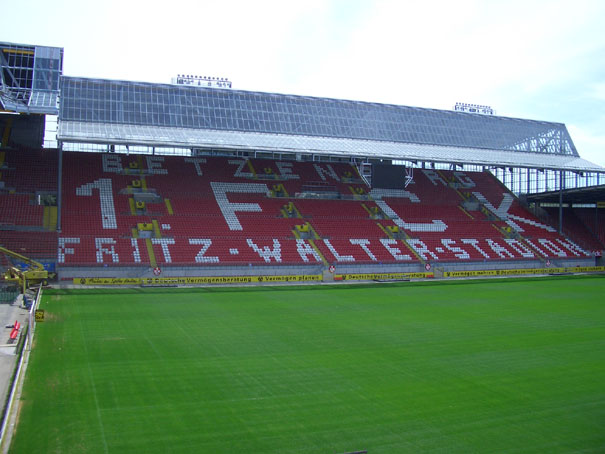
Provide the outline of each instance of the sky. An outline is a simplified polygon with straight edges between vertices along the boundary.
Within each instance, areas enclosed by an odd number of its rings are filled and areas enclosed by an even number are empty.
[[[179,73],[230,78],[235,89],[357,100],[451,110],[457,101],[492,106],[497,115],[565,123],[582,158],[605,167],[605,2],[601,0],[423,0],[332,0],[276,1],[272,0],[172,1],[105,0],[97,2],[58,0],[24,0],[7,2],[2,7],[0,41],[64,47],[64,75],[167,83]]]

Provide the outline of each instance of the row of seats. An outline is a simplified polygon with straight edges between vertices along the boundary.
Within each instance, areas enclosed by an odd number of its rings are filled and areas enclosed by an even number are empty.
[[[209,242],[208,251],[215,250],[220,263],[266,261],[247,242],[260,242],[259,250],[272,251],[277,247],[292,251],[298,235],[316,240],[313,252],[328,261],[383,262],[406,260],[456,260],[515,259],[556,256],[559,249],[531,248],[522,239],[554,241],[560,239],[554,230],[547,228],[521,206],[500,183],[489,174],[426,170],[416,171],[414,180],[405,191],[359,190],[357,171],[347,164],[325,164],[220,158],[136,157],[90,155],[86,157],[89,173],[81,172],[77,153],[65,157],[65,164],[79,169],[65,184],[64,222],[75,228],[66,227],[70,234],[103,235],[112,230],[115,238],[129,238],[137,222],[150,223],[155,219],[161,228],[153,233],[155,242],[162,238],[175,243],[164,243],[163,249],[171,250],[171,260],[186,263],[199,254],[199,242]],[[168,199],[174,213],[169,215],[161,204],[151,217],[147,212],[135,217],[129,211],[128,198],[133,196],[124,190],[137,178],[142,179],[147,190],[153,190],[163,199]],[[352,200],[332,200],[266,197],[276,184],[281,184],[286,193],[293,195],[309,185],[328,186]],[[113,198],[116,228],[112,229],[100,228],[98,216],[87,216],[86,223],[74,213],[99,211],[109,198]],[[491,213],[462,210],[461,203],[471,194],[482,199]],[[95,201],[78,199],[83,187],[98,189],[99,194]],[[111,194],[101,194],[100,181],[110,180]],[[370,193],[375,200],[354,200],[353,193]],[[294,202],[292,217],[284,217],[284,205]],[[306,234],[296,231],[296,225],[308,224],[313,230]],[[218,246],[229,240],[238,247],[222,249]],[[291,259],[305,262],[298,251]],[[565,250],[571,256],[576,256],[574,248]],[[305,245],[306,258],[313,256]],[[229,249],[240,251],[234,255]]]
[[[22,194],[0,193],[0,224],[7,226],[42,226],[44,207],[33,203],[32,197],[28,194]]]
[[[573,210],[575,214],[583,223],[592,234],[597,238],[598,242],[597,249],[600,244],[602,249],[605,244],[605,209],[601,208],[594,209],[590,208],[577,208]]]
[[[601,212],[601,216],[605,216],[605,210],[601,209],[569,208],[563,208],[563,230],[573,236],[582,247],[588,250],[602,250],[605,246],[605,229],[598,229],[603,224],[598,221],[599,210]],[[558,222],[559,212],[558,208],[546,208],[549,218]]]
[[[0,245],[10,250],[27,257],[33,258],[44,259],[55,258],[57,253],[57,246],[58,236],[57,232],[50,232],[38,231],[34,232],[28,231],[6,230],[0,230]]]
[[[34,193],[38,191],[49,192],[54,192],[57,188],[58,162],[58,152],[55,150],[40,150],[36,151],[24,150],[6,150],[0,152],[0,189],[10,190],[19,193]]]
[[[383,263],[466,260],[515,260],[583,256],[582,251],[527,211],[492,174],[415,169],[413,182],[403,190],[372,189],[362,184],[355,168],[345,163],[321,163],[216,157],[145,156],[69,152],[63,158],[61,234],[56,237],[53,254],[62,265],[175,264],[186,265],[292,263]],[[309,188],[328,189],[337,197],[333,200],[293,197]],[[3,156],[16,172],[28,157],[26,152],[17,158]],[[133,208],[136,192],[142,193],[136,199],[149,201],[138,212]],[[465,200],[475,202],[475,208],[462,209]],[[282,197],[271,197],[271,192],[280,189]],[[7,236],[0,231],[0,242]],[[286,208],[292,202],[289,215]]]

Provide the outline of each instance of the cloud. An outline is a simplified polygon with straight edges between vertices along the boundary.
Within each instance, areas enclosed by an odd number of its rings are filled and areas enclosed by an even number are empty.
[[[307,71],[302,71],[297,78],[299,91],[310,94],[431,107],[450,108],[457,101],[489,103],[508,99],[513,90],[521,99],[560,86],[563,81],[575,81],[579,73],[595,62],[594,56],[603,41],[600,34],[599,12],[605,12],[605,8],[594,2],[575,2],[573,7],[566,2],[487,2],[467,0],[456,2],[412,2],[378,1],[346,32],[347,40],[325,39],[324,46],[314,46],[315,55],[302,54]],[[320,30],[314,33],[323,38],[328,35]],[[325,22],[324,27],[335,27],[331,22]]]
[[[597,82],[592,84],[590,88],[590,97],[597,100],[601,101],[605,101],[605,82]]]
[[[605,132],[601,128],[598,132],[581,125],[568,124],[567,126],[571,136],[582,158],[599,165],[605,167]]]

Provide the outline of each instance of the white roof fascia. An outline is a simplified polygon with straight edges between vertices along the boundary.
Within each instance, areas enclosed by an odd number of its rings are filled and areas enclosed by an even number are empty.
[[[154,147],[199,148],[246,150],[316,154],[331,156],[412,161],[454,163],[470,165],[561,170],[605,173],[605,168],[575,156],[555,154],[433,145],[340,138],[243,132],[222,130],[179,128],[116,124],[63,121],[58,124],[57,140],[64,142],[133,145],[141,145]]]

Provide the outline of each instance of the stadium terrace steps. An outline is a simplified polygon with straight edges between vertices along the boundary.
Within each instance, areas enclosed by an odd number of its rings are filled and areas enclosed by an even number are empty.
[[[320,254],[330,263],[388,263],[449,260],[494,260],[536,258],[533,251],[545,249],[540,242],[532,248],[505,232],[509,224],[519,225],[519,218],[523,219],[523,229],[531,237],[548,241],[544,256],[561,254],[560,237],[548,231],[513,199],[507,212],[502,210],[503,188],[492,176],[485,174],[427,170],[417,171],[414,182],[404,192],[370,191],[350,178],[357,173],[348,163],[321,163],[214,157],[187,158],[167,156],[86,155],[86,167],[81,165],[80,154],[65,154],[66,176],[64,186],[64,233],[80,240],[78,247],[70,247],[64,263],[146,263],[152,250],[157,264],[229,264],[306,263],[321,262]],[[321,196],[323,187],[345,199],[329,200],[296,197],[295,204],[299,217],[284,217],[283,208],[288,199],[270,197],[271,192],[278,184],[289,195]],[[163,204],[150,204],[138,215],[134,214],[127,189],[133,187],[135,178],[138,190],[154,192],[160,200],[170,199],[171,215]],[[473,216],[459,208],[466,191],[479,193],[495,214],[495,220],[482,213]],[[307,222],[318,237],[312,246],[308,240],[296,238],[296,226]],[[138,223],[157,225],[149,239],[133,238]],[[402,239],[391,239],[385,229],[389,226],[402,229]],[[375,223],[365,203],[387,217]],[[570,256],[576,256],[577,250],[568,251]]]
[[[44,255],[50,249],[60,265],[142,265],[181,265],[186,266],[268,264],[406,263],[541,259],[586,256],[582,251],[526,210],[508,190],[490,174],[426,169],[416,169],[413,182],[404,190],[372,189],[361,183],[355,168],[346,163],[324,163],[217,157],[193,157],[105,154],[65,152],[63,158],[61,233],[45,238]],[[3,167],[8,170],[10,183],[21,189],[56,191],[57,152],[24,152],[20,154],[6,153]],[[11,202],[23,207],[26,195],[1,194],[0,220],[10,218]],[[27,205],[25,216],[41,226],[46,223],[43,208]],[[37,241],[38,233],[19,232],[27,250]],[[461,209],[467,198],[472,198],[477,208]],[[302,236],[296,225],[308,225],[310,234]],[[5,232],[0,231],[0,239],[17,246]],[[35,174],[40,180],[37,185],[22,174]],[[292,201],[294,217],[289,217],[285,208]]]
[[[6,188],[11,188],[18,193],[34,193],[38,191],[47,192],[56,192],[57,186],[58,162],[58,154],[57,150],[41,150],[37,151],[21,150],[7,150],[2,152],[4,153],[4,160],[0,170],[2,174],[2,180]]]
[[[12,150],[2,151],[2,157],[0,165],[0,229],[41,231],[53,229],[56,224],[56,208],[54,211],[41,203],[49,203],[42,199],[56,193],[57,187],[56,181],[58,157],[56,150],[40,151]]]
[[[569,232],[578,242],[583,248],[591,251],[603,249],[605,242],[605,230],[599,231],[599,223],[594,221],[596,216],[595,209],[579,208],[569,209],[571,208],[564,208],[563,221],[563,227],[565,232]],[[545,209],[551,219],[558,219],[559,215],[559,209],[554,207]]]
[[[32,202],[33,195],[27,194],[0,194],[0,224],[6,226],[36,226],[42,228],[43,226],[44,207],[40,205],[33,205]]]
[[[0,230],[0,245],[8,249],[30,258],[47,259],[52,259],[56,257],[57,251],[57,242],[58,234],[55,232],[50,232],[38,231],[34,232],[28,231],[4,230]]]
[[[603,221],[605,218],[605,211],[601,208],[596,210],[587,208],[577,208],[573,210],[576,214],[593,233],[595,234],[602,245],[605,245],[605,224]]]

